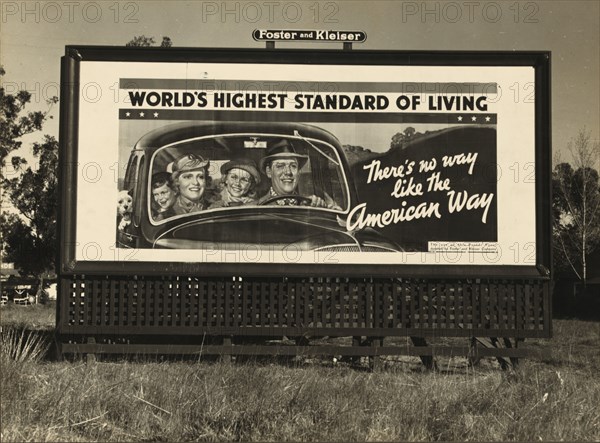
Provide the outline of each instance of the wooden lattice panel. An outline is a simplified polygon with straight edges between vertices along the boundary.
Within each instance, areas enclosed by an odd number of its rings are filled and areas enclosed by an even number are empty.
[[[62,278],[59,299],[59,330],[61,334],[165,334],[200,335],[205,334],[260,335],[267,336],[312,334],[333,336],[354,335],[388,336],[401,335],[471,336],[477,335],[517,337],[550,337],[550,299],[549,282],[531,281],[459,280],[438,281],[411,279],[285,278],[238,278],[151,277],[77,276],[72,278]]]

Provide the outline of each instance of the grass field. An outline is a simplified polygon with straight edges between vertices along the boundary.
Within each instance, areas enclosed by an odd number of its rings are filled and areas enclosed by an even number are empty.
[[[549,358],[523,360],[516,372],[501,371],[491,358],[475,368],[468,367],[462,358],[440,359],[438,372],[423,372],[417,358],[387,359],[383,371],[369,372],[324,359],[284,364],[268,361],[237,363],[127,361],[86,364],[82,362],[55,362],[42,358],[43,349],[49,345],[54,319],[53,306],[22,307],[7,305],[0,310],[2,328],[0,360],[1,368],[0,405],[1,441],[331,441],[464,440],[495,441],[600,440],[600,323],[571,320],[555,320],[553,340],[527,340],[529,346],[550,348]],[[34,329],[40,332],[20,334],[26,329]]]

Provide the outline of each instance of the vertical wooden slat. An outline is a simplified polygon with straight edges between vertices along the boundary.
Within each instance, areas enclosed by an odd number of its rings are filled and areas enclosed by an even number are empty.
[[[190,281],[189,277],[181,277],[179,282],[179,288],[176,295],[175,311],[174,316],[175,321],[174,322],[177,328],[184,327],[186,323],[186,309],[187,295],[189,291],[189,285]]]
[[[157,279],[152,277],[147,283],[147,290],[146,297],[144,301],[145,305],[144,310],[144,325],[148,326],[152,326],[153,311],[153,306],[156,295],[157,289]]]
[[[206,327],[213,327],[214,310],[213,303],[213,299],[215,292],[215,283],[212,279],[207,281],[206,290],[206,303],[207,307],[206,320]]]
[[[435,289],[435,285],[430,282],[426,284],[427,290],[427,319],[428,317],[427,326],[429,328],[435,328],[436,325],[435,312],[436,299],[439,294],[436,294]]]
[[[223,308],[223,317],[221,321],[222,326],[227,327],[231,326],[231,311],[233,291],[233,282],[229,279],[223,282],[223,288],[224,290],[222,294],[223,302],[222,304]]]
[[[81,301],[81,292],[82,294],[81,280],[76,280],[71,292],[72,296],[70,297],[70,301],[73,308],[72,310],[73,314],[73,321],[74,325],[79,326],[81,323],[81,309],[80,305]]]
[[[176,307],[177,299],[177,294],[179,293],[180,281],[179,277],[171,280],[171,284],[169,290],[169,302],[167,305],[167,313],[166,311],[168,325],[172,327],[176,326],[176,313],[177,309]]]
[[[90,305],[90,319],[89,326],[96,326],[98,318],[98,306],[100,302],[100,293],[99,289],[100,281],[95,277],[91,282],[91,290],[88,299],[86,303]]]
[[[249,294],[251,282],[245,279],[242,284],[242,326],[247,326],[252,323],[249,320],[249,313],[253,310],[250,308],[249,310]]]
[[[208,314],[208,292],[206,279],[203,278],[198,280],[198,325],[204,329],[208,324],[209,319]]]
[[[400,301],[399,292],[399,284],[398,280],[394,279],[391,285],[391,312],[390,312],[392,320],[390,326],[390,327],[395,329],[399,327],[400,321],[398,317],[398,305]]]
[[[287,280],[286,285],[286,299],[287,315],[287,319],[286,326],[289,327],[297,326],[297,323],[295,321],[295,314],[294,310],[297,304],[296,301],[297,294],[296,291],[296,285],[294,281]]]
[[[409,283],[406,279],[402,279],[400,289],[400,317],[401,327],[405,329],[408,327],[408,317],[407,296],[409,295],[410,289]]]
[[[235,277],[233,285],[234,285],[233,290],[232,296],[233,308],[233,318],[231,324],[234,328],[238,328],[240,324],[240,308],[241,286],[241,277]]]
[[[199,284],[196,278],[191,278],[189,284],[188,304],[187,313],[187,318],[186,325],[193,328],[198,326],[197,314],[198,316],[198,288]]]
[[[482,282],[480,281],[476,284],[477,289],[477,293],[479,298],[478,307],[478,323],[477,328],[484,328],[485,324],[485,289]]]
[[[540,289],[539,285],[535,284],[535,283],[531,281],[527,283],[532,286],[533,292],[533,302],[534,310],[533,310],[535,330],[538,331],[540,330],[540,316],[541,306],[540,293]]]
[[[497,301],[496,301],[498,316],[498,320],[497,329],[503,329],[505,324],[506,300],[506,293],[505,289],[506,287],[503,282],[499,282],[496,286],[497,294]]]
[[[286,311],[284,303],[284,283],[281,279],[277,284],[276,289],[277,287],[277,325],[280,327],[286,327],[285,316]]]
[[[225,300],[227,298],[225,293],[226,287],[227,282],[222,278],[218,280],[218,286],[217,284],[218,291],[216,295],[217,305],[218,306],[217,313],[217,323],[216,321],[217,326],[221,328],[225,326],[225,307],[229,305],[229,302]]]
[[[518,332],[524,329],[523,320],[523,305],[524,299],[523,301],[524,296],[523,287],[520,282],[515,285],[515,295],[516,313],[515,311],[516,317],[516,328],[517,332]]]
[[[532,297],[531,292],[531,287],[526,281],[524,284],[525,312],[525,318],[524,316],[525,324],[525,328],[529,330],[533,328],[533,321],[531,309],[531,299]]]
[[[392,297],[392,287],[390,281],[386,280],[383,285],[384,292],[383,295],[383,302],[382,307],[383,311],[382,315],[383,323],[383,327],[389,328],[391,324],[390,317],[390,300]]]
[[[340,306],[340,320],[339,324],[340,328],[350,327],[351,325],[349,317],[350,317],[350,293],[348,290],[348,279],[344,279],[343,281],[340,281],[339,302]]]
[[[124,278],[120,278],[118,284],[118,309],[116,313],[118,318],[118,322],[119,326],[126,325],[126,310],[127,288],[127,282]]]
[[[364,327],[369,329],[372,325],[373,299],[373,286],[369,281],[361,282],[361,288],[364,294],[365,300],[365,322]]]
[[[507,290],[507,301],[506,305],[507,313],[506,327],[511,331],[516,329],[515,312],[515,286],[514,282],[506,282]]]
[[[471,293],[470,288],[466,282],[462,281],[460,282],[456,282],[456,285],[460,287],[460,296],[462,308],[461,311],[461,322],[464,328],[468,327],[469,308],[471,300]]]
[[[552,315],[550,303],[550,299],[551,295],[550,290],[550,282],[543,282],[539,284],[542,286],[543,294],[543,327],[548,331],[548,336],[552,336],[552,328],[551,317]]]
[[[426,321],[427,315],[427,310],[428,306],[424,297],[424,294],[428,294],[427,289],[427,283],[424,281],[419,281],[419,296],[418,300],[419,304],[419,310],[420,328],[427,328],[430,322]]]
[[[409,313],[409,322],[410,328],[417,328],[417,317],[418,319],[416,301],[417,285],[415,280],[411,278],[410,283],[410,297],[408,305]]]
[[[304,311],[304,307],[303,304],[304,302],[302,294],[302,284],[299,278],[294,281],[295,305],[295,326],[300,327],[303,322],[303,318],[302,315]]]
[[[106,326],[108,323],[108,312],[109,284],[109,280],[105,277],[101,279],[100,298],[100,302],[101,306],[100,311],[99,326]]]
[[[304,327],[308,327],[312,319],[312,310],[313,308],[311,303],[309,287],[308,286],[309,283],[305,280],[303,280],[302,285],[302,298],[304,301]]]
[[[472,280],[469,284],[470,304],[469,317],[468,319],[469,323],[468,325],[469,329],[476,327],[476,322],[478,317],[478,313],[477,309],[478,299],[476,290],[477,286]]]
[[[132,314],[133,316],[132,321],[135,326],[141,326],[141,321],[142,309],[143,302],[145,295],[145,288],[146,282],[143,276],[142,278],[138,279],[137,284],[137,288],[136,295],[133,300],[133,310]]]
[[[485,322],[483,325],[484,328],[489,328],[493,327],[492,298],[493,294],[492,293],[492,285],[488,280],[485,285]]]
[[[167,292],[168,286],[170,282],[170,278],[168,279],[163,279],[159,282],[155,305],[154,306],[154,325],[159,326],[165,325],[165,306],[167,302],[168,295]]]

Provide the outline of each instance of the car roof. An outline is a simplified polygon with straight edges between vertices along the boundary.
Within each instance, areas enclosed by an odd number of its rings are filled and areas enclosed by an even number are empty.
[[[142,149],[150,153],[163,146],[189,139],[211,135],[243,133],[265,133],[286,136],[294,136],[296,130],[302,137],[322,140],[341,150],[340,142],[333,134],[319,127],[301,123],[275,122],[238,122],[191,121],[168,125],[154,130],[144,135],[135,145],[135,149]]]

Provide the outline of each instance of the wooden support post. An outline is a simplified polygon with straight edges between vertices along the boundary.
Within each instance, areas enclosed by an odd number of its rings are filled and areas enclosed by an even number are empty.
[[[431,370],[437,370],[437,364],[435,360],[434,356],[423,355],[425,356],[419,356],[422,362],[426,369]],[[411,337],[411,340],[414,346],[420,346],[427,347],[427,342],[424,337]]]
[[[360,336],[353,336],[352,339],[352,347],[360,347],[362,344],[362,337]],[[356,364],[360,363],[360,356],[351,356],[349,360],[351,364]]]
[[[382,367],[381,357],[378,355],[374,355],[369,357],[369,366],[372,371],[379,371]],[[374,337],[369,339],[371,347],[377,349],[383,345],[384,338]]]
[[[231,349],[224,351],[221,356],[221,362],[226,363],[231,363],[232,360]],[[222,340],[222,345],[225,347],[232,347],[232,340],[231,336],[224,336]]]
[[[470,348],[469,354],[467,357],[468,365],[469,367],[473,367],[478,366],[481,359],[480,358],[477,354],[477,340],[475,337],[471,337],[470,340],[469,348]]]
[[[96,354],[94,353],[86,353],[85,358],[86,364],[91,364],[96,363]],[[96,342],[95,337],[87,337],[87,344],[93,345],[97,343]]]

